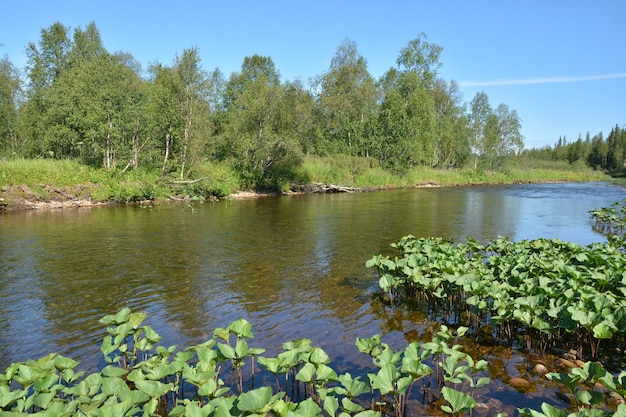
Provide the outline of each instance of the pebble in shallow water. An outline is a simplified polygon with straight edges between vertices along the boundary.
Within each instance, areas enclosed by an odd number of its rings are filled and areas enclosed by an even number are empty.
[[[544,375],[548,373],[548,370],[544,364],[539,363],[537,364],[536,364],[534,369],[536,374],[540,375]]]

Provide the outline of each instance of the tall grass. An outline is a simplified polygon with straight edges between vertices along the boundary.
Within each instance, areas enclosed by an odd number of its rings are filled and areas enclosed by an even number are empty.
[[[206,162],[194,166],[190,172],[191,178],[182,181],[176,177],[162,176],[159,170],[140,169],[133,171],[108,171],[89,167],[72,160],[30,159],[13,158],[0,160],[0,195],[4,203],[20,196],[20,191],[10,195],[17,187],[41,200],[54,199],[49,195],[60,189],[65,197],[80,198],[89,198],[95,201],[125,202],[176,196],[193,197],[228,196],[241,188],[240,178],[229,163]],[[484,171],[468,169],[433,169],[421,167],[412,169],[401,175],[382,170],[374,159],[337,155],[329,157],[306,157],[300,167],[293,171],[292,182],[297,183],[320,183],[368,189],[380,189],[425,186],[445,186],[479,184],[501,184],[525,182],[584,181],[606,181],[612,179],[602,172],[589,169],[583,165],[555,164],[551,165],[541,161],[524,160],[509,164],[498,171]]]
[[[436,169],[424,167],[416,167],[403,174],[392,174],[377,167],[376,161],[369,158],[362,158],[342,156],[330,157],[306,157],[303,167],[312,182],[350,186],[362,188],[390,188],[424,186],[447,186],[485,184],[535,183],[565,181],[606,181],[612,178],[600,171],[596,171],[581,164],[556,163],[552,164],[543,161],[526,160],[521,162],[509,164],[497,171],[477,170],[467,168],[463,169]]]
[[[159,170],[140,169],[132,171],[109,171],[92,168],[72,160],[30,159],[15,158],[8,160],[0,160],[0,191],[11,194],[10,188],[16,186],[22,188],[27,187],[27,191],[38,198],[44,200],[50,199],[50,190],[61,190],[66,197],[81,198],[90,198],[95,201],[105,201],[126,202],[169,197],[173,195],[195,197],[222,196],[230,194],[237,189],[239,184],[236,175],[229,166],[222,164],[205,163],[194,167],[194,180],[180,181],[176,178],[161,176]],[[8,200],[16,196],[7,195]]]
[[[70,186],[92,182],[101,182],[105,180],[109,177],[104,171],[96,170],[72,160],[29,159],[15,158],[17,159],[3,160],[0,161],[0,186],[6,186],[24,184],[33,187],[38,185],[53,184],[60,187]]]

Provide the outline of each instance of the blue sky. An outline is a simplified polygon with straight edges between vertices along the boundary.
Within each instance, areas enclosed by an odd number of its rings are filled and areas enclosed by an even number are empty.
[[[60,1],[0,0],[0,56],[6,55],[21,70],[26,62],[24,50],[28,42],[38,42],[41,30],[58,21],[73,29],[95,21],[107,50],[130,52],[144,67],[155,61],[170,65],[176,55],[193,46],[198,47],[205,70],[217,67],[227,76],[239,70],[244,57],[258,54],[272,57],[284,80],[307,80],[326,71],[338,46],[347,38],[357,43],[359,52],[367,60],[370,73],[377,78],[394,65],[399,51],[421,32],[428,34],[428,40],[443,47],[440,77],[460,83],[464,101],[469,103],[478,91],[485,91],[493,108],[502,103],[519,112],[526,148],[554,145],[561,135],[574,142],[580,135],[603,133],[606,137],[614,125],[626,126],[626,33],[623,26],[626,4],[623,0],[568,1],[554,0],[483,1],[479,0],[437,1],[344,1],[338,0],[296,1],[164,1],[156,0]]]

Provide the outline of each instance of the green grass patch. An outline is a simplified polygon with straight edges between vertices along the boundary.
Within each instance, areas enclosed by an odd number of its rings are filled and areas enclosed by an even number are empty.
[[[99,202],[130,202],[175,196],[192,197],[226,196],[237,190],[239,186],[238,177],[228,164],[206,163],[195,166],[192,172],[193,178],[182,180],[176,177],[162,176],[159,170],[140,169],[129,171],[109,171],[93,168],[72,160],[32,159],[15,158],[0,161],[0,189],[6,205],[21,199],[32,201],[48,201],[56,199],[87,198]]]
[[[190,173],[191,180],[183,180],[172,178],[165,181],[167,185],[167,191],[194,197],[201,197],[214,196],[221,197],[226,196],[236,191],[240,188],[240,182],[237,174],[228,163],[212,162],[204,162],[193,167]]]
[[[71,186],[88,182],[99,182],[108,176],[103,172],[81,164],[77,161],[69,160],[31,159],[25,159],[20,158],[0,161],[0,187],[23,184],[33,187],[46,184],[53,184],[58,187]]]
[[[47,201],[63,199],[89,199],[99,202],[128,202],[175,197],[202,198],[227,196],[242,188],[241,180],[230,162],[206,162],[193,166],[189,172],[189,178],[181,179],[174,174],[163,175],[158,169],[142,169],[126,171],[108,171],[87,166],[73,160],[34,159],[11,158],[0,160],[0,196],[5,207],[15,201]],[[509,162],[507,166],[497,171],[490,171],[467,169],[437,169],[416,167],[403,174],[395,174],[382,170],[375,159],[336,155],[328,157],[306,157],[301,166],[295,168],[287,175],[281,189],[287,192],[290,183],[301,185],[316,183],[368,189],[381,189],[426,186],[450,186],[480,184],[536,183],[566,181],[612,181],[610,177],[600,171],[595,171],[580,164],[568,165],[556,164],[554,170],[544,161],[521,160]]]
[[[567,181],[579,182],[590,181],[611,181],[610,177],[601,171],[596,171],[579,164],[572,165],[555,163],[552,168],[543,161],[536,161],[536,165],[526,160],[511,164],[497,171],[477,170],[468,168],[462,169],[437,169],[425,167],[416,167],[401,175],[388,172],[379,168],[374,159],[343,156],[333,156],[331,157],[306,157],[302,167],[312,182],[362,188],[375,188],[379,189],[421,186],[448,186],[486,184],[537,183]]]

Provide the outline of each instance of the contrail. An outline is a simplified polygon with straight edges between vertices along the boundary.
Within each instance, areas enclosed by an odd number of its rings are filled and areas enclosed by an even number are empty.
[[[615,73],[613,74],[609,74],[586,76],[560,77],[548,77],[524,79],[500,80],[478,81],[461,81],[457,84],[462,87],[498,86],[526,85],[533,84],[563,83],[613,79],[622,78],[626,78],[626,73]]]

